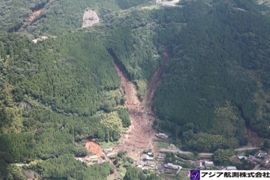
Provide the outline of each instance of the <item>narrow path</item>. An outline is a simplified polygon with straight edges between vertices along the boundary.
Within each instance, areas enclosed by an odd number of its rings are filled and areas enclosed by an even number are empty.
[[[237,151],[242,151],[251,150],[260,149],[260,147],[251,147],[247,146],[245,147],[241,147],[234,150]]]
[[[110,165],[111,163],[114,167],[114,172],[108,176],[107,180],[114,180],[118,178],[119,176],[119,174],[117,170],[116,171],[116,166],[115,166],[110,158],[108,158],[106,154],[103,154],[105,158],[106,161],[110,162]]]

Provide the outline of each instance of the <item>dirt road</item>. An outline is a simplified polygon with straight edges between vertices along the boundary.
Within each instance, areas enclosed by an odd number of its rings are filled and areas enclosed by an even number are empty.
[[[189,155],[193,155],[193,153],[188,151],[182,151],[179,149],[168,149],[162,148],[164,149],[160,149],[160,152],[169,152],[183,154]]]
[[[243,147],[235,149],[235,151],[242,151],[251,150],[260,149],[260,147],[252,147],[246,146],[248,147]]]

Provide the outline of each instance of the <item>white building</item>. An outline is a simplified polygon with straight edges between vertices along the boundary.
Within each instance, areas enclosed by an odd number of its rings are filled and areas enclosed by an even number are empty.
[[[177,170],[180,168],[180,169],[183,167],[176,165],[175,165],[171,163],[168,163],[164,165],[165,168]]]

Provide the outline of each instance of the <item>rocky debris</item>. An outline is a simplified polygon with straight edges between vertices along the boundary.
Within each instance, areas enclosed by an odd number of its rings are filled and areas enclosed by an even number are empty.
[[[99,23],[99,18],[96,12],[92,10],[88,10],[87,12],[86,10],[83,16],[83,22],[82,27],[85,28],[83,27],[88,27],[92,26],[97,23]]]

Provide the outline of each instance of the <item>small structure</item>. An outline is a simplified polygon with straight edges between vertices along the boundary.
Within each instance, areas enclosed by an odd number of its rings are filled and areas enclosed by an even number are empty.
[[[138,161],[137,163],[137,167],[140,168],[144,167],[146,163],[145,161]]]
[[[203,163],[200,159],[199,161],[196,161],[195,166],[196,168],[203,169],[204,168]]]
[[[158,157],[156,158],[159,160],[164,160],[166,158],[166,154],[159,153]]]
[[[212,161],[205,161],[207,160],[203,161],[203,165],[206,167],[213,167],[214,166],[214,162]]]
[[[155,162],[151,161],[147,161],[145,165],[146,166],[153,168],[155,168],[156,164]]]
[[[156,167],[156,173],[158,174],[162,174],[164,171],[164,166],[162,164],[158,164]]]
[[[258,158],[262,158],[268,155],[267,152],[260,150],[254,155],[254,156]]]
[[[144,154],[143,154],[140,159],[144,161],[147,161],[145,160],[149,161],[153,161],[154,159],[155,158],[148,156],[150,155]]]
[[[39,42],[38,41],[38,39],[31,40],[35,43]]]
[[[250,155],[249,154],[248,161],[252,162],[256,164],[259,164],[263,161],[261,159],[254,157],[256,156]]]
[[[242,155],[239,155],[241,156],[238,156],[238,159],[242,160],[240,159],[246,159],[246,157]]]
[[[168,139],[169,137],[169,136],[163,133],[158,133],[155,135],[159,138],[164,139]]]
[[[153,153],[149,152],[148,151],[147,155],[153,157]]]
[[[164,165],[165,168],[177,170],[180,168],[183,168],[181,166],[175,165],[171,163],[168,163]]]
[[[263,161],[262,164],[262,165],[266,167],[266,166],[270,166],[270,156],[266,156]]]
[[[102,150],[104,151],[103,152],[106,154],[107,154],[113,151],[113,148],[106,148]]]
[[[48,37],[46,36],[41,36],[41,39],[44,40],[48,39]]]
[[[96,155],[92,155],[94,156],[90,156],[87,158],[86,159],[87,162],[98,162],[98,156]]]
[[[236,170],[238,169],[234,166],[228,166],[222,169],[223,170]]]
[[[80,158],[75,158],[76,160],[82,162],[86,162],[84,158],[78,157]]]

